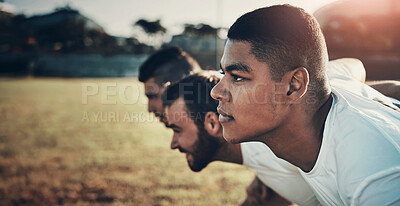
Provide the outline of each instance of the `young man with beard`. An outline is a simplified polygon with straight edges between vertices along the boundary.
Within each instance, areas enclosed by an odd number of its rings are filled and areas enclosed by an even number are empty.
[[[198,172],[205,168],[210,162],[219,161],[242,164],[257,172],[262,182],[256,177],[251,186],[254,189],[248,191],[248,196],[243,205],[288,205],[293,202],[299,205],[319,205],[319,204],[313,193],[294,166],[283,160],[276,157],[264,144],[257,142],[246,143],[234,145],[226,142],[222,135],[222,128],[218,120],[218,115],[216,109],[219,102],[212,99],[210,95],[211,90],[219,80],[218,72],[208,72],[204,71],[189,76],[166,88],[163,94],[163,104],[168,127],[172,128],[174,132],[171,142],[171,149],[177,149],[181,152],[186,154],[186,158],[189,166],[192,171]],[[271,188],[269,190],[265,185]]]
[[[322,205],[391,205],[400,203],[400,114],[391,103],[380,104],[385,100],[374,101],[369,98],[349,90],[345,84],[329,84],[327,74],[328,54],[322,33],[315,19],[301,9],[287,5],[280,5],[255,10],[240,17],[231,27],[228,32],[228,38],[221,61],[221,70],[225,75],[213,89],[211,93],[213,98],[219,100],[218,110],[224,138],[233,143],[256,141],[265,143],[277,157],[284,159],[298,167],[299,172],[311,188]]]

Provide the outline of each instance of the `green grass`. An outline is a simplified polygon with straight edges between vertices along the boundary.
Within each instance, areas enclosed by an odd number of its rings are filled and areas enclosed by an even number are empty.
[[[245,197],[245,188],[255,174],[241,166],[219,162],[213,163],[200,173],[191,172],[183,154],[169,149],[169,143],[172,133],[146,112],[146,100],[143,94],[143,86],[135,79],[24,79],[2,78],[0,84],[0,205],[22,204],[49,205],[59,204],[72,205],[213,205],[238,205]],[[82,88],[84,83],[94,83],[99,86],[99,94],[88,97],[88,104],[82,104]],[[105,90],[101,86],[108,83],[116,83],[117,87],[109,87],[109,92],[117,92],[117,95],[110,95],[107,100],[116,100],[116,104],[105,104]],[[120,88],[126,88],[125,95],[132,104],[124,104],[125,100],[119,97]],[[96,121],[95,114],[103,114],[103,119],[99,116]],[[115,114],[116,118],[104,116]]]

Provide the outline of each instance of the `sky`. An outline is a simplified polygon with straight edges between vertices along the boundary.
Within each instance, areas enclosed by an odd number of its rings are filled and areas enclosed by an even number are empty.
[[[49,13],[58,7],[69,6],[80,11],[85,16],[93,20],[104,28],[110,35],[128,37],[132,35],[133,29],[132,24],[140,18],[144,18],[151,21],[161,19],[161,24],[166,27],[170,34],[176,34],[181,32],[185,23],[195,24],[202,23],[210,24],[215,27],[222,27],[229,28],[239,16],[245,13],[261,7],[277,4],[287,3],[296,6],[304,8],[307,12],[312,13],[322,6],[335,1],[336,0],[111,0],[12,0],[2,0],[7,4],[11,4],[14,8],[16,14],[23,13],[28,16],[38,14]]]

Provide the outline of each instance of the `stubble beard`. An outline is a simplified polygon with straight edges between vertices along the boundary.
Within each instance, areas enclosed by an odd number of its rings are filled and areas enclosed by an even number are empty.
[[[193,157],[193,162],[188,162],[190,169],[195,172],[199,172],[215,159],[215,155],[217,152],[221,147],[221,143],[217,138],[210,135],[209,135],[207,131],[203,128],[198,127],[199,132],[198,133],[198,138],[193,147],[194,152],[189,154]]]

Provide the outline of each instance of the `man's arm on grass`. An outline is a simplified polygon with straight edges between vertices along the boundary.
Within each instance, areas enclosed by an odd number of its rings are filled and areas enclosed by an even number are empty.
[[[285,199],[276,193],[271,189],[264,184],[256,177],[255,178],[252,182],[246,189],[247,196],[245,200],[241,205],[242,206],[262,206],[266,205],[271,206],[285,206],[292,205],[289,201]]]

